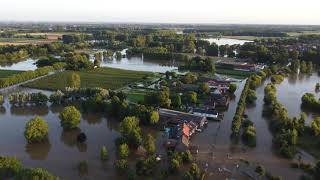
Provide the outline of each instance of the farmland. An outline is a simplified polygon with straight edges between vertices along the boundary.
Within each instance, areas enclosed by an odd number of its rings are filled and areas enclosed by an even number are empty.
[[[152,73],[123,70],[110,68],[98,68],[100,69],[89,70],[85,70],[77,72],[81,78],[81,87],[99,87],[107,89],[117,89],[135,82],[142,81],[145,77],[154,75]],[[75,73],[72,71],[66,71],[59,73],[55,74],[36,81],[25,84],[24,86],[34,88],[40,89],[55,90],[62,90],[68,87],[68,80],[72,73]]]
[[[0,78],[5,78],[15,74],[18,74],[24,71],[9,70],[0,70]]]

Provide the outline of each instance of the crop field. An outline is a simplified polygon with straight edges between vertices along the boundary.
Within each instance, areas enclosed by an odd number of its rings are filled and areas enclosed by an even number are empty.
[[[109,68],[100,68],[92,70],[87,70],[75,72],[71,71],[66,71],[55,74],[35,81],[25,84],[24,86],[32,88],[40,89],[53,90],[63,90],[70,85],[68,80],[72,73],[79,73],[81,80],[81,87],[99,87],[107,89],[117,89],[128,85],[132,83],[140,81],[144,81],[145,77],[154,75],[152,73],[133,71],[124,70]]]
[[[9,70],[0,70],[0,78],[5,78],[15,74],[18,74],[24,71]]]

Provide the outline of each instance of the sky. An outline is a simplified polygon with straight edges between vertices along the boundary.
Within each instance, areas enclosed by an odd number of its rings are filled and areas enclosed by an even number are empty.
[[[177,23],[222,24],[305,24],[320,25],[320,0],[220,0],[2,0],[0,7],[0,21],[8,21],[61,22],[106,22],[143,23]]]

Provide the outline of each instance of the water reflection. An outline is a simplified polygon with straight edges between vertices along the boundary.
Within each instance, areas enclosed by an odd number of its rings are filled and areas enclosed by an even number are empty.
[[[69,131],[64,130],[62,131],[60,139],[64,144],[69,146],[72,147],[76,146],[77,144],[77,136],[81,133],[81,129],[79,128],[75,128],[77,129],[67,130]]]
[[[33,144],[27,143],[25,147],[25,152],[29,154],[29,157],[33,160],[43,160],[47,159],[48,153],[50,152],[51,146],[51,145],[49,141],[41,143],[31,143]]]
[[[12,115],[24,116],[29,115],[35,116],[36,115],[43,116],[48,114],[49,112],[49,107],[44,105],[42,106],[27,106],[21,107],[15,106],[11,106],[10,110]]]
[[[0,114],[5,114],[6,112],[6,108],[2,106],[0,106]]]
[[[17,63],[7,64],[0,64],[0,69],[11,70],[20,70],[22,71],[33,70],[37,69],[37,67],[34,63],[36,62],[36,60],[31,58],[29,58],[24,61],[22,61]]]
[[[102,120],[103,119],[101,114],[94,114],[88,113],[90,114],[82,114],[82,116],[83,120],[84,120],[90,124],[100,124]]]

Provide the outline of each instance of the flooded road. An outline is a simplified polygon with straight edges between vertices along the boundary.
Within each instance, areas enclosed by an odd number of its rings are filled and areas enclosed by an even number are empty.
[[[272,144],[272,139],[273,137],[269,129],[268,120],[262,114],[264,103],[264,87],[269,81],[267,80],[256,90],[257,98],[255,105],[246,108],[246,113],[251,121],[253,121],[256,128],[257,142],[257,146],[254,148],[245,147],[241,142],[239,144],[235,144],[230,140],[231,130],[231,124],[244,83],[245,82],[240,83],[240,88],[235,92],[236,98],[230,101],[229,107],[225,114],[223,121],[219,122],[210,122],[207,128],[201,133],[196,134],[192,140],[192,144],[199,146],[199,155],[197,155],[196,159],[204,169],[207,162],[209,166],[209,172],[216,173],[214,177],[223,174],[216,169],[221,168],[226,168],[231,171],[235,178],[239,175],[240,170],[236,167],[241,164],[237,159],[243,159],[248,161],[252,164],[260,164],[264,166],[268,172],[276,176],[280,176],[284,179],[288,179],[293,180],[298,179],[303,172],[299,170],[291,168],[290,165],[292,161],[281,157],[276,154]],[[291,79],[291,77],[286,78],[282,84],[277,85],[278,93],[278,100],[288,108],[290,117],[299,116],[301,111],[300,107],[301,101],[301,96],[306,92],[314,92],[315,85],[320,79],[316,73],[308,77],[301,77],[296,80]],[[302,152],[301,154],[303,161],[314,163],[314,158],[306,152]],[[313,113],[309,113],[309,119],[316,114]],[[316,97],[320,97],[318,93]],[[224,178],[229,176],[221,176]],[[250,170],[245,171],[250,173]]]

